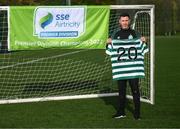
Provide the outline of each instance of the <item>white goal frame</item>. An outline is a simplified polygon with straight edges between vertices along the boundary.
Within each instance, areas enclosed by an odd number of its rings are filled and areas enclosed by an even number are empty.
[[[142,98],[141,99],[142,102],[146,102],[152,104],[156,103],[155,102],[154,93],[155,93],[154,88],[154,77],[155,61],[154,59],[155,51],[154,47],[155,49],[154,41],[155,43],[155,30],[154,19],[155,21],[154,14],[154,5],[110,5],[110,9],[145,9],[149,9],[151,14],[150,25],[151,23],[150,36],[151,41],[150,44],[150,79],[151,77],[150,84],[150,90],[151,88],[150,95],[150,100],[149,100]],[[64,96],[44,97],[40,98],[34,98],[20,99],[0,100],[0,104],[17,103],[34,102],[45,101],[58,100],[75,99],[93,98],[101,97],[116,96],[119,94],[117,93],[106,93],[102,94],[92,94],[82,95]],[[0,6],[0,11],[3,10],[7,10],[8,14],[8,49],[9,51],[10,41],[10,14],[9,7],[7,6]],[[132,99],[132,96],[128,95],[127,94],[127,98],[128,98]]]

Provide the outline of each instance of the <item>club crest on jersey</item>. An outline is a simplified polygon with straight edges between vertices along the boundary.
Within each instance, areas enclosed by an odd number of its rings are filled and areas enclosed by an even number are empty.
[[[118,36],[117,39],[120,39],[120,36]]]
[[[134,36],[130,35],[129,34],[128,39],[133,39],[133,37]]]

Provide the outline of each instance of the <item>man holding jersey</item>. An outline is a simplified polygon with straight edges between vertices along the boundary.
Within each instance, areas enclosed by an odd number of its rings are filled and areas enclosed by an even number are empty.
[[[134,30],[130,28],[130,18],[129,14],[125,13],[124,13],[120,15],[119,20],[120,28],[114,32],[111,36],[107,41],[107,46],[106,53],[111,56],[112,68],[113,80],[117,80],[118,86],[119,97],[118,101],[119,103],[119,107],[117,113],[112,117],[115,118],[122,118],[126,117],[125,111],[126,97],[126,91],[127,83],[128,81],[131,88],[133,98],[134,106],[134,118],[137,120],[141,119],[140,118],[140,101],[139,82],[139,78],[143,78],[145,76],[144,71],[144,54],[149,51],[148,50],[146,43],[145,45],[146,40],[145,37],[141,37],[139,33]]]

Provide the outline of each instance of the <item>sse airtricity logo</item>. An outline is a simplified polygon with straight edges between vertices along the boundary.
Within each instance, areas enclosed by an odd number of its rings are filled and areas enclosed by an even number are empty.
[[[35,9],[34,16],[34,36],[38,36],[40,38],[76,38],[82,35],[85,31],[86,8],[84,7],[38,7]]]
[[[40,19],[39,23],[40,25],[43,29],[53,21],[53,15],[50,13],[48,13],[48,14]]]

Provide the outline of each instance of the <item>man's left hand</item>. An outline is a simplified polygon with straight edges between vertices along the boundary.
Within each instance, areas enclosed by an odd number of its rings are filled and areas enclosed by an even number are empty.
[[[146,43],[146,38],[145,37],[141,37],[141,41],[145,43]]]

